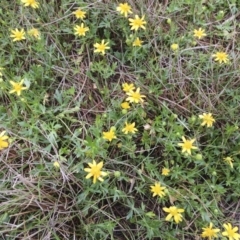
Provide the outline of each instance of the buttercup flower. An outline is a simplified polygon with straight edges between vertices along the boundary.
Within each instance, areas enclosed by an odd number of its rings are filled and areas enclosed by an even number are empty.
[[[224,62],[225,63],[229,62],[228,55],[227,53],[223,52],[215,52],[217,53],[212,55],[215,59],[215,61],[218,61],[220,63]]]
[[[101,170],[103,166],[103,162],[101,162],[97,164],[95,160],[93,160],[93,163],[88,163],[88,164],[90,168],[84,168],[84,171],[88,172],[87,177],[86,175],[86,179],[88,179],[92,177],[93,177],[93,183],[96,183],[97,180],[102,181],[103,181],[103,180],[102,176],[103,177],[107,175],[107,173],[102,171]]]
[[[94,52],[99,53],[99,52],[103,54],[104,55],[105,54],[105,50],[108,49],[110,49],[110,47],[106,46],[110,43],[108,42],[105,43],[103,39],[99,45],[99,43],[95,43],[94,46],[96,49],[95,48]]]
[[[199,30],[195,29],[194,32],[194,37],[197,37],[199,39],[204,38],[202,37],[206,36],[205,30],[201,28],[197,29]]]
[[[11,30],[12,35],[11,33],[10,37],[13,38],[13,42],[17,41],[21,41],[21,40],[25,39],[25,33],[24,29],[21,29],[20,31],[16,28],[15,30]]]
[[[9,138],[6,134],[5,136],[6,131],[2,131],[0,134],[0,150],[1,150],[8,147],[9,145],[8,141],[6,140]]]
[[[200,125],[202,126],[207,125],[207,127],[212,127],[212,125],[215,121],[215,119],[213,118],[211,113],[204,113],[201,115],[199,115],[199,118],[203,120],[202,124]]]
[[[131,83],[132,84],[124,83],[122,85],[123,91],[127,93],[128,92],[135,90],[135,86]]]
[[[16,82],[10,81],[10,83],[13,87],[13,89],[8,93],[12,93],[16,92],[19,97],[20,95],[22,90],[24,90],[28,88],[26,87],[21,86],[23,85],[24,80],[23,78],[20,82]]]
[[[129,109],[130,107],[129,103],[128,102],[125,102],[121,103],[122,110],[123,109]]]
[[[162,198],[164,195],[165,197],[165,192],[163,191],[167,188],[160,185],[162,184],[158,183],[154,183],[156,184],[149,187],[151,187],[151,192],[153,193],[153,197],[158,196]]]
[[[138,131],[135,127],[135,122],[131,124],[128,124],[126,121],[125,123],[125,128],[122,129],[122,132],[125,134],[132,133],[136,133],[134,132]]]
[[[163,210],[168,213],[169,213],[165,219],[166,221],[170,221],[173,217],[174,219],[177,224],[182,221],[182,214],[180,214],[184,212],[184,209],[181,209],[174,206],[172,206],[168,208],[164,207]]]
[[[172,44],[171,47],[172,50],[175,51],[179,49],[179,45],[177,44]]]
[[[88,30],[89,32],[89,28],[84,26],[84,25],[82,22],[81,25],[76,25],[74,28],[75,33],[73,33],[77,36],[85,36],[85,34]]]
[[[195,141],[195,139],[186,140],[184,136],[182,136],[183,143],[177,143],[179,144],[177,145],[182,147],[182,153],[187,152],[190,156],[191,154],[191,149],[196,149],[198,148],[192,145]]]
[[[231,162],[235,161],[230,157],[227,157],[223,159],[226,163],[230,165],[231,168],[233,168],[233,163]]]
[[[162,175],[166,176],[169,175],[170,171],[170,169],[164,167],[162,170]]]
[[[125,100],[130,102],[133,103],[133,102],[136,103],[143,102],[144,101],[143,98],[147,96],[143,95],[141,95],[140,92],[140,88],[136,88],[138,89],[134,92],[135,91],[131,91],[126,93],[129,97]]]
[[[133,44],[133,46],[140,46],[138,47],[142,46],[142,42],[144,42],[140,40],[138,36],[134,41]]]
[[[121,12],[119,13],[125,16],[126,18],[129,12],[129,14],[132,13],[131,8],[131,6],[127,4],[129,3],[123,3],[125,4],[120,3],[118,7],[115,9],[119,12]]]
[[[103,132],[103,138],[111,142],[113,139],[116,139],[115,131],[113,129],[109,129],[111,130],[107,132]]]
[[[210,240],[213,238],[217,237],[217,233],[221,230],[219,229],[215,229],[214,230],[213,225],[211,222],[209,226],[210,227],[202,228],[203,231],[201,235],[203,238],[208,238]]]
[[[131,30],[133,30],[137,31],[139,28],[146,29],[146,27],[144,26],[146,23],[146,21],[144,21],[145,16],[144,16],[141,18],[139,18],[138,14],[137,16],[136,14],[134,19],[130,18],[129,17],[129,22],[131,23],[129,23],[131,27]]]
[[[238,232],[238,227],[234,227],[234,229],[230,223],[225,223],[227,224],[223,224],[223,227],[227,230],[223,232],[222,231],[222,235],[228,237],[229,239],[230,240],[239,240],[240,238],[240,234],[236,233]]]
[[[81,10],[81,8],[78,8],[77,10],[73,12],[73,13],[77,19],[79,19],[83,20],[86,16],[85,17],[86,13],[86,12]]]
[[[24,5],[25,6],[29,6],[35,9],[39,7],[39,3],[35,0],[21,0],[21,1]]]
[[[29,35],[35,37],[36,39],[40,39],[41,37],[40,38],[40,33],[38,29],[34,28],[33,28],[29,30],[28,33]]]

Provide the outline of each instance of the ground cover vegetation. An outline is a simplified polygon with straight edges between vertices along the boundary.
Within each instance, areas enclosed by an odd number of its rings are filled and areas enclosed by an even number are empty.
[[[240,240],[240,187],[240,135],[239,128],[240,98],[240,64],[239,60],[240,42],[240,3],[236,0],[178,0],[160,1],[150,0],[128,1],[104,0],[100,1],[64,0],[1,0],[0,5],[0,100],[0,177],[0,238],[5,240],[20,239],[110,239],[193,239],[223,239]]]

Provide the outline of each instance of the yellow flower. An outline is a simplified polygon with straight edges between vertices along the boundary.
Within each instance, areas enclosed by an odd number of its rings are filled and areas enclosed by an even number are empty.
[[[34,37],[38,39],[42,38],[40,37],[40,33],[38,29],[34,28],[33,28],[29,30],[28,33],[29,35]]]
[[[154,183],[156,184],[149,187],[151,187],[151,192],[153,192],[153,197],[158,196],[162,198],[164,195],[165,197],[165,192],[163,191],[167,188],[160,185],[162,184],[158,183]]]
[[[11,30],[12,35],[11,33],[10,37],[13,38],[13,42],[17,41],[21,41],[21,40],[25,39],[25,33],[24,29],[21,29],[20,31],[16,28],[15,30]]]
[[[227,224],[223,224],[223,227],[227,230],[223,232],[222,231],[222,235],[228,237],[229,239],[230,240],[239,240],[240,238],[240,234],[236,233],[238,232],[238,227],[234,227],[234,229],[230,223],[225,223]]]
[[[125,123],[125,128],[122,129],[122,131],[124,134],[128,134],[128,132],[131,133],[136,133],[134,132],[138,131],[135,127],[135,122],[131,124],[128,124],[126,121]]]
[[[209,226],[210,227],[202,228],[203,231],[201,235],[203,238],[208,238],[210,240],[213,238],[217,237],[217,233],[221,230],[219,229],[213,229],[213,225],[211,222]]]
[[[77,36],[85,36],[85,33],[90,30],[89,29],[88,27],[84,27],[84,25],[82,22],[81,25],[76,25],[74,28],[75,33],[73,33]]]
[[[6,141],[9,137],[5,135],[6,131],[2,131],[0,134],[0,150],[1,150],[8,147],[9,145],[10,144]]]
[[[134,92],[135,91],[131,91],[126,93],[129,97],[125,100],[130,102],[133,103],[133,102],[136,103],[143,102],[144,101],[143,98],[147,96],[143,95],[141,95],[140,92],[140,88],[136,88],[138,89]]]
[[[103,39],[99,45],[99,43],[95,43],[94,46],[96,49],[93,51],[97,53],[99,52],[103,54],[104,55],[105,54],[105,50],[108,49],[110,49],[110,47],[106,46],[110,43],[108,42],[105,43]]]
[[[131,6],[126,3],[122,4],[120,3],[118,7],[115,9],[119,12],[121,13],[119,14],[125,15],[123,16],[127,17],[128,13],[132,13],[131,8]]]
[[[125,102],[121,103],[122,110],[123,109],[129,109],[130,107],[129,103],[128,102]]]
[[[164,220],[169,221],[172,219],[170,218],[174,218],[175,222],[178,223],[182,221],[182,214],[180,213],[184,212],[184,209],[181,209],[174,206],[172,206],[168,208],[164,207],[163,210],[168,213],[169,213],[166,218],[166,219]]]
[[[204,38],[202,37],[206,36],[205,30],[201,28],[197,29],[199,30],[195,29],[194,32],[194,37],[197,37],[199,39]]]
[[[122,85],[123,91],[127,93],[128,92],[135,90],[135,86],[131,83],[132,84],[125,83],[123,84]]]
[[[232,169],[233,167],[233,163],[231,162],[235,161],[230,157],[225,157],[227,158],[222,159],[229,164]]]
[[[93,163],[88,163],[88,164],[90,168],[84,168],[84,171],[88,172],[87,177],[86,175],[86,179],[88,179],[92,177],[93,177],[93,183],[96,183],[97,180],[102,181],[103,181],[103,180],[102,176],[103,177],[107,175],[107,173],[102,171],[101,170],[103,166],[103,162],[101,162],[97,164],[95,160],[93,160]]]
[[[142,42],[138,37],[134,40],[133,45],[134,46],[140,46],[138,47],[142,46],[142,44],[143,40]]]
[[[19,97],[20,95],[22,90],[24,90],[28,88],[26,87],[21,86],[23,85],[24,79],[22,79],[21,82],[17,83],[19,82],[15,82],[11,81],[10,82],[13,87],[13,89],[8,93],[12,93],[16,92]]]
[[[213,118],[211,113],[204,113],[201,115],[199,115],[199,118],[203,120],[202,124],[200,125],[202,126],[207,125],[207,127],[212,127],[212,125],[215,121],[215,119]]]
[[[179,49],[179,45],[177,44],[172,44],[171,47],[172,50],[175,51]]]
[[[81,10],[81,8],[78,8],[77,10],[73,12],[73,13],[77,19],[79,19],[83,20],[86,16],[85,17],[86,13],[86,12]]]
[[[146,27],[144,26],[146,23],[146,21],[144,21],[145,16],[144,16],[141,18],[140,19],[138,15],[135,15],[135,19],[129,18],[130,26],[131,26],[131,30],[133,30],[137,31],[139,28],[146,29]]]
[[[164,167],[162,170],[162,175],[166,176],[169,175],[170,169]]]
[[[177,145],[182,147],[182,153],[187,152],[190,156],[191,154],[191,149],[196,149],[198,148],[192,145],[194,143],[195,139],[186,140],[184,136],[182,136],[183,143],[177,143],[179,144]]]
[[[39,7],[39,3],[35,0],[21,0],[21,1],[24,5],[25,6],[29,6],[35,9]]]
[[[61,168],[60,167],[60,165],[58,161],[54,161],[53,166],[57,169]]]
[[[212,55],[215,59],[215,61],[218,61],[220,63],[224,62],[225,63],[229,62],[228,55],[227,53],[223,52],[215,52],[217,53]]]
[[[113,139],[116,139],[115,131],[111,128],[110,131],[106,132],[103,132],[103,138],[111,142]]]

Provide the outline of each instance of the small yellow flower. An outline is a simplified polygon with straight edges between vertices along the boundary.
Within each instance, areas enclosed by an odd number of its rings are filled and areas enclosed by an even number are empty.
[[[60,167],[60,165],[58,161],[54,161],[53,166],[57,169],[61,168]]]
[[[153,197],[158,196],[161,198],[165,196],[166,193],[163,191],[167,188],[160,185],[162,184],[158,183],[154,183],[156,184],[149,187],[151,187],[151,192],[153,193]]]
[[[116,139],[115,131],[111,128],[110,131],[106,132],[103,132],[103,138],[111,142],[113,139]]]
[[[122,129],[122,131],[124,134],[133,133],[133,134],[137,131],[138,131],[135,127],[135,122],[131,124],[128,124],[126,121],[125,123],[125,128]]]
[[[81,19],[82,21],[86,16],[86,12],[81,10],[81,8],[78,8],[77,10],[73,12],[73,13],[77,19]]]
[[[12,35],[11,33],[10,37],[13,38],[13,42],[17,41],[21,41],[21,40],[25,39],[25,33],[24,29],[21,29],[20,31],[16,28],[15,30],[11,30]]]
[[[225,223],[227,224],[223,224],[223,227],[227,230],[223,232],[222,231],[222,235],[228,237],[229,239],[230,240],[239,240],[240,238],[240,234],[236,233],[238,232],[238,227],[234,227],[234,229],[230,223]]]
[[[123,91],[127,93],[128,92],[135,90],[135,86],[131,83],[132,84],[124,83],[122,85]]]
[[[231,168],[233,168],[233,163],[231,162],[235,161],[230,157],[225,157],[227,158],[223,158],[223,159],[226,163],[230,165]]]
[[[122,110],[123,109],[129,109],[130,107],[129,103],[128,102],[125,102],[121,103]]]
[[[169,175],[170,171],[170,169],[164,167],[162,170],[162,175],[167,176]]]
[[[35,9],[39,7],[39,3],[35,0],[21,0],[21,1],[24,5],[25,6],[29,6]]]
[[[143,95],[141,95],[140,92],[140,88],[136,88],[138,89],[135,91],[136,92],[132,91],[126,93],[129,97],[125,100],[128,101],[131,103],[135,102],[134,103],[144,102],[143,98],[147,96]]]
[[[166,221],[170,221],[173,217],[174,219],[177,224],[182,221],[182,214],[180,214],[184,212],[184,209],[181,209],[174,206],[172,206],[168,208],[164,207],[163,210],[168,213],[169,213],[165,219]]]
[[[10,81],[10,83],[13,87],[13,89],[8,93],[12,93],[16,92],[19,97],[20,95],[22,90],[24,90],[28,88],[26,87],[21,86],[23,85],[24,80],[23,78],[20,82],[16,82]]]
[[[174,43],[174,44],[171,45],[171,49],[174,51],[178,50],[179,49],[179,45]]]
[[[142,46],[142,42],[144,42],[140,40],[138,36],[134,41],[133,44],[133,46],[137,46],[141,47]]]
[[[5,136],[6,131],[2,131],[0,134],[0,150],[1,150],[8,147],[9,145],[8,141],[5,141],[9,138],[6,134]]]
[[[93,160],[93,163],[88,163],[88,164],[90,168],[84,168],[84,171],[88,172],[87,177],[86,175],[86,179],[88,179],[92,177],[93,177],[93,183],[96,183],[97,180],[102,181],[103,181],[103,180],[102,176],[103,177],[107,175],[107,173],[102,171],[101,170],[103,166],[103,162],[101,162],[97,164],[95,160]]]
[[[41,37],[40,38],[40,33],[38,29],[34,28],[33,28],[29,30],[28,33],[29,35],[35,37],[36,39],[40,39]]]
[[[195,141],[195,139],[186,140],[184,136],[182,136],[183,143],[177,143],[179,144],[177,145],[182,147],[182,153],[187,152],[190,156],[191,154],[191,149],[196,149],[198,148],[192,145]]]
[[[137,16],[136,14],[134,19],[130,18],[129,17],[129,22],[131,23],[129,23],[131,27],[131,30],[133,30],[137,31],[139,28],[146,29],[146,27],[144,26],[146,23],[146,21],[144,21],[145,16],[144,16],[141,18],[139,18],[138,14]]]
[[[206,36],[205,30],[201,28],[197,29],[199,30],[195,29],[194,32],[194,37],[198,37],[196,38],[200,39]]]
[[[228,63],[229,61],[228,54],[224,52],[215,52],[217,53],[212,55],[215,59],[215,61],[218,61],[220,63],[225,62],[223,63]]]
[[[105,43],[103,39],[101,42],[102,43],[95,43],[94,46],[96,49],[95,48],[94,52],[99,53],[99,52],[103,54],[104,55],[105,54],[105,50],[108,49],[110,49],[110,47],[106,46],[110,43],[108,42]]]
[[[73,33],[77,36],[85,36],[85,34],[88,30],[89,32],[89,28],[84,26],[84,25],[82,22],[81,25],[76,25],[74,28],[75,33]]]
[[[120,14],[124,15],[126,18],[128,15],[128,14],[132,13],[131,8],[131,6],[127,3],[122,4],[120,3],[118,7],[116,9],[119,13],[120,11]]]
[[[207,127],[212,127],[212,126],[215,121],[215,119],[213,118],[211,113],[204,113],[201,115],[199,115],[199,118],[203,120],[202,124],[200,125],[202,126],[207,125]]]
[[[203,238],[208,238],[208,240],[212,240],[210,239],[217,237],[217,233],[220,232],[220,229],[215,229],[214,230],[213,225],[211,222],[209,226],[210,227],[202,228],[203,231],[201,235]]]

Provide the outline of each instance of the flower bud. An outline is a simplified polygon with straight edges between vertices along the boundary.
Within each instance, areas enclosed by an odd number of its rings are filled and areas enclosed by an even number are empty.
[[[121,172],[119,171],[115,171],[114,174],[115,177],[118,178],[121,176]]]
[[[214,176],[216,176],[217,175],[216,171],[213,171],[212,174]]]
[[[60,165],[58,161],[54,161],[53,166],[57,169],[61,168],[60,167]]]
[[[203,159],[202,154],[196,154],[195,157],[195,159],[200,161],[201,160]]]
[[[115,131],[116,131],[116,127],[114,126],[110,128],[110,130]]]

